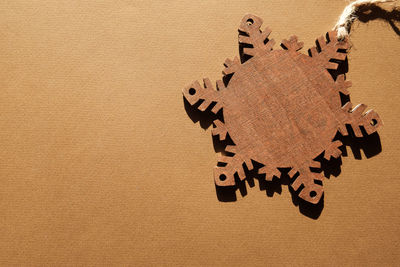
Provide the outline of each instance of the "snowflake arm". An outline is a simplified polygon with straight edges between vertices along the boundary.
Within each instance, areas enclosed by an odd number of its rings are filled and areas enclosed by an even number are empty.
[[[246,177],[244,166],[245,164],[248,168],[252,168],[251,160],[244,161],[237,153],[235,146],[227,146],[226,150],[227,154],[226,155],[220,154],[218,158],[218,165],[214,169],[214,177],[216,185],[221,186],[234,186],[236,183],[235,178],[235,174],[240,180],[244,180]]]
[[[354,109],[351,102],[347,102],[342,108],[341,117],[342,123],[339,127],[339,131],[344,135],[348,135],[348,132],[346,128],[346,124],[351,126],[353,130],[356,137],[362,137],[363,135],[360,127],[362,126],[365,130],[368,135],[376,132],[379,127],[383,125],[383,123],[379,116],[374,110],[370,110],[365,113],[364,112],[367,107],[366,105],[362,104],[357,105]]]
[[[204,111],[212,105],[211,111],[215,114],[222,109],[222,105],[220,102],[219,90],[225,89],[224,83],[220,80],[216,82],[218,91],[215,90],[211,82],[208,78],[203,79],[204,85],[202,86],[197,80],[188,86],[183,89],[183,95],[192,106],[201,101],[201,103],[198,107],[199,111]]]
[[[214,169],[214,177],[216,185],[221,186],[234,186],[236,182],[235,178],[236,173],[238,177],[241,181],[246,178],[244,167],[245,165],[248,170],[254,169],[251,160],[252,159],[245,159],[239,154],[235,145],[228,145],[225,149],[224,153],[220,153],[217,166]],[[213,125],[212,132],[212,136],[219,136],[219,139],[222,141],[226,140],[228,132],[224,123],[219,120],[215,120]]]
[[[335,82],[335,85],[337,90],[345,95],[349,95],[351,93],[347,90],[352,86],[352,82],[350,81],[345,80],[345,76],[346,75],[342,74],[338,76]]]
[[[336,158],[340,157],[342,154],[342,150],[341,152],[340,147],[344,144],[339,140],[334,140],[330,145],[325,151],[324,153],[324,157],[326,160],[330,160],[331,157]]]
[[[225,67],[223,71],[222,72],[223,75],[226,76],[232,74],[233,74],[238,70],[240,66],[240,62],[237,56],[236,58],[235,56],[234,60],[232,60],[228,58],[225,61],[224,65]]]
[[[254,15],[249,15],[244,16],[241,22],[239,28],[239,37],[238,35],[239,42],[243,47],[243,54],[252,57],[257,55],[261,55],[270,52],[273,48],[275,41],[272,39],[267,39],[271,32],[270,28],[266,27],[264,31],[261,31],[260,28],[263,22],[262,19]],[[245,60],[242,56],[241,58],[242,64]]]
[[[282,48],[291,52],[296,52],[303,48],[304,43],[302,42],[298,42],[298,37],[294,35],[290,37],[289,40],[285,39],[281,42],[281,46]]]
[[[296,191],[300,191],[298,194],[300,198],[311,203],[316,204],[320,201],[324,191],[323,189],[322,182],[324,178],[322,173],[317,173],[313,172],[308,168],[302,168],[297,171],[294,167],[288,174],[293,181],[292,181],[290,186]],[[315,168],[320,168],[319,162],[312,162],[310,167]],[[297,172],[299,175],[297,176]]]
[[[274,177],[280,178],[281,174],[281,173],[276,166],[276,164],[268,164],[267,162],[267,165],[260,168],[258,171],[259,174],[264,174],[266,175],[265,178],[266,181],[272,181]]]
[[[314,59],[317,64],[322,66],[328,69],[332,69],[336,70],[338,67],[338,63],[331,61],[336,60],[342,61],[346,59],[346,52],[349,47],[349,44],[346,39],[340,42],[337,38],[337,31],[332,31],[327,34],[326,41],[323,36],[319,37],[316,41],[316,46],[309,49],[309,55]]]

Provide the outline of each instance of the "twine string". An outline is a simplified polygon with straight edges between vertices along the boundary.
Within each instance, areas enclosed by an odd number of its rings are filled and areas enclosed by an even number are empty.
[[[339,19],[334,28],[334,30],[337,30],[337,36],[339,40],[343,40],[349,36],[351,27],[353,23],[357,18],[357,13],[361,8],[368,7],[378,6],[381,4],[392,2],[396,2],[398,0],[357,0],[353,2],[352,2],[347,6],[346,7],[339,18]]]

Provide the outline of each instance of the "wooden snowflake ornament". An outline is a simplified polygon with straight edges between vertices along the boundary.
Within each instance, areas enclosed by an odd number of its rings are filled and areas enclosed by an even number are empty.
[[[216,91],[209,79],[205,79],[202,86],[197,80],[183,90],[183,95],[191,105],[199,104],[198,109],[202,111],[210,109],[214,114],[222,110],[223,120],[214,119],[212,133],[223,141],[229,135],[234,144],[226,147],[225,152],[220,155],[214,171],[215,183],[219,186],[235,186],[235,177],[243,180],[246,176],[245,170],[253,170],[253,161],[265,165],[257,171],[266,174],[266,180],[271,180],[275,177],[279,178],[281,174],[278,168],[290,168],[289,175],[292,179],[290,186],[299,193],[299,197],[313,204],[318,203],[324,193],[322,184],[323,174],[314,172],[311,168],[319,168],[321,164],[313,159],[322,154],[327,159],[340,157],[342,143],[334,138],[338,130],[343,135],[347,135],[346,125],[351,125],[356,136],[362,136],[361,127],[369,134],[375,132],[382,123],[377,113],[371,110],[364,113],[366,106],[362,104],[353,108],[350,101],[342,105],[340,94],[349,95],[350,82],[345,80],[345,75],[339,75],[335,80],[328,71],[337,69],[339,62],[345,60],[349,45],[347,39],[338,41],[336,31],[328,32],[326,40],[323,36],[317,39],[317,46],[310,49],[308,55],[297,52],[304,46],[294,35],[280,44],[283,49],[273,50],[275,42],[268,38],[272,30],[268,28],[261,32],[262,18],[248,14],[242,20],[239,27],[239,40],[242,58],[226,59],[223,72],[225,82],[216,81]]]

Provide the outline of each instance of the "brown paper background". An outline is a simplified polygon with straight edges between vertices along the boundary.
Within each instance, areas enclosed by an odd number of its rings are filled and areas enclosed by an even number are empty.
[[[223,1],[141,1],[118,0],[86,1],[3,0],[0,4],[0,176],[0,265],[212,265],[217,266],[264,265],[396,265],[400,259],[399,244],[399,130],[400,39],[386,22],[377,20],[367,24],[355,23],[351,42],[355,43],[349,58],[352,102],[367,104],[379,113],[385,124],[380,133],[383,151],[371,159],[356,160],[348,148],[349,156],[344,158],[341,176],[325,181],[325,207],[319,219],[314,220],[302,215],[292,203],[288,189],[284,187],[282,194],[269,197],[256,186],[248,189],[248,195],[230,203],[218,202],[215,191],[212,170],[216,162],[209,130],[205,131],[188,118],[183,105],[181,89],[193,80],[207,76],[213,80],[221,78],[222,64],[225,58],[237,55],[237,25],[245,13],[256,13],[273,29],[272,36],[277,42],[296,33],[307,48],[313,45],[315,38],[330,30],[347,2],[339,0]]]

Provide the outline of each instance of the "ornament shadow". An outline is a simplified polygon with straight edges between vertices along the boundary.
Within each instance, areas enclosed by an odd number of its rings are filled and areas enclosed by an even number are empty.
[[[290,186],[291,180],[287,173],[290,170],[286,168],[281,168],[281,177],[274,177],[272,181],[265,181],[265,174],[258,174],[258,169],[264,165],[253,161],[254,169],[246,172],[246,179],[240,181],[236,176],[236,186],[226,187],[215,186],[218,200],[222,202],[232,202],[237,201],[237,196],[236,192],[238,191],[242,197],[247,196],[247,187],[254,188],[257,179],[260,191],[265,191],[267,197],[272,197],[276,194],[282,195],[282,187],[287,186],[292,199],[292,203],[297,206],[302,214],[313,219],[318,219],[321,214],[324,207],[324,195],[318,204],[312,204],[301,199],[297,194],[302,190],[294,191]],[[363,151],[366,158],[372,157],[380,153],[382,150],[379,134],[376,132],[369,136],[362,127],[363,137],[356,137],[351,127],[348,127],[349,131],[349,136],[344,136],[338,133],[334,139],[342,141],[343,145],[340,149],[345,157],[349,155],[347,147],[351,149],[355,159],[362,160],[361,151]],[[314,172],[323,172],[324,176],[328,179],[332,177],[337,177],[341,174],[342,157],[336,158],[332,158],[329,160],[325,160],[322,153],[314,160],[321,162],[321,169],[313,169]],[[215,147],[215,140],[213,140],[216,151],[221,149],[225,144],[218,144]]]
[[[377,19],[386,21],[391,27],[396,34],[400,36],[400,30],[398,26],[397,27],[396,22],[400,22],[400,7],[394,7],[392,11],[388,11],[376,5],[372,4],[371,5],[365,6],[361,8],[356,12],[356,16],[357,16],[359,21],[366,23],[373,20],[377,20]]]

